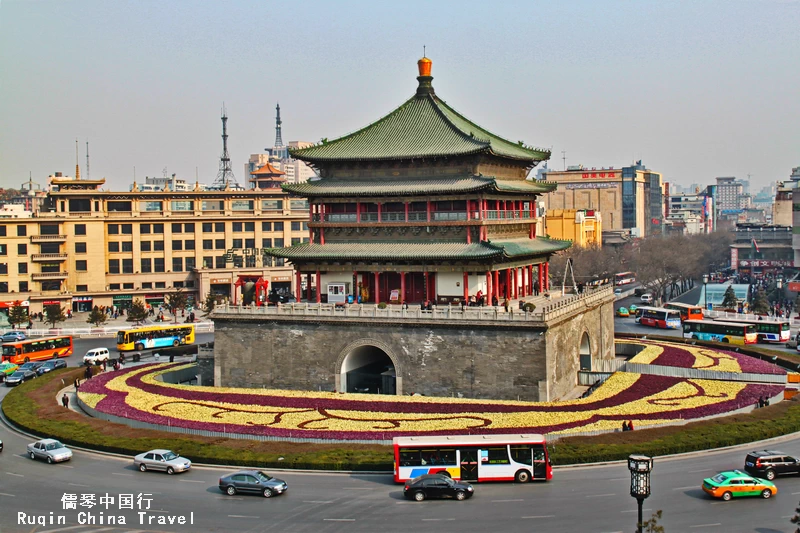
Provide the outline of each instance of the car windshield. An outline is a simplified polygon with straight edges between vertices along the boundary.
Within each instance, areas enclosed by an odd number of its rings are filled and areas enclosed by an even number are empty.
[[[21,372],[17,371],[19,372],[15,372],[9,377],[14,378],[20,378],[24,377],[25,373],[23,372]]]
[[[55,450],[64,447],[62,443],[55,441],[56,442],[51,442],[46,444],[46,448],[45,449],[49,451],[51,450]]]
[[[723,474],[718,474],[712,478],[713,481],[720,484],[725,482],[728,479],[727,476],[721,475]]]
[[[169,451],[163,454],[163,456],[164,460],[169,461],[177,458],[179,456],[173,452]]]
[[[261,471],[257,471],[259,472],[256,472],[256,477],[261,481],[269,481],[273,478],[267,474]]]

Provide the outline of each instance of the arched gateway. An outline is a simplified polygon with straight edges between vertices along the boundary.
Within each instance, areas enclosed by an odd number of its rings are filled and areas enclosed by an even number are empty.
[[[342,351],[337,360],[336,367],[336,390],[351,393],[363,393],[397,395],[402,395],[402,380],[399,376],[397,359],[387,345],[379,340],[365,339],[350,344]]]
[[[590,342],[588,332],[584,332],[581,338],[579,350],[579,354],[580,360],[579,362],[581,370],[592,370],[592,358]]]

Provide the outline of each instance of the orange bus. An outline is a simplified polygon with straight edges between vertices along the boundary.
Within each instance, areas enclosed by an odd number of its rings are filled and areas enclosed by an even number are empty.
[[[61,357],[67,357],[73,354],[73,340],[71,336],[59,336],[54,337],[34,339],[30,339],[22,341],[4,343],[2,346],[2,361],[16,364],[20,364],[31,361],[51,359],[55,359]]]
[[[664,305],[665,308],[680,311],[681,321],[690,320],[703,320],[704,316],[703,309],[701,306],[675,302],[676,303],[668,303]]]

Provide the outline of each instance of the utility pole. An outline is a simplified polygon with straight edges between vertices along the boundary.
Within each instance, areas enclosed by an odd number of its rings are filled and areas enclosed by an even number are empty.
[[[563,150],[560,152],[562,153],[563,167],[564,167],[563,170],[566,170],[566,152],[567,151]]]

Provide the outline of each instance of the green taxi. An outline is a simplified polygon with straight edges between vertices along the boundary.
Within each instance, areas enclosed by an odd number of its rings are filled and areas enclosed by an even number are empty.
[[[620,317],[629,317],[630,315],[628,308],[624,307],[621,307],[617,309],[617,316]]]
[[[18,367],[18,365],[8,362],[0,363],[0,381],[4,381],[6,376],[10,375],[16,371]]]
[[[635,315],[636,311],[638,308],[635,304],[631,304],[628,309],[631,316]]]
[[[777,494],[777,487],[771,482],[767,480],[754,477],[748,474],[738,470],[721,472],[713,477],[704,479],[702,489],[708,494],[716,498],[720,498],[725,501],[728,501],[735,497],[758,496],[767,499]]]

